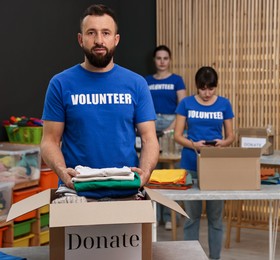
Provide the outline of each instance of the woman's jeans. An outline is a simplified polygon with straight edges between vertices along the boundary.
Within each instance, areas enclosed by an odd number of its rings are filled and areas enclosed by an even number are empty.
[[[169,127],[171,123],[175,120],[176,116],[175,114],[157,114],[157,120],[155,122],[156,126],[156,130],[158,131],[162,131]]]
[[[220,259],[220,254],[222,249],[223,233],[223,216],[224,200],[211,200],[206,202],[206,211],[208,222],[208,241],[210,254],[209,255],[210,259]],[[185,212],[189,215],[190,219],[186,219],[184,226],[184,240],[199,240],[199,236],[200,222],[202,211],[202,201],[184,201]],[[195,179],[197,172],[189,171],[187,172],[192,174]]]

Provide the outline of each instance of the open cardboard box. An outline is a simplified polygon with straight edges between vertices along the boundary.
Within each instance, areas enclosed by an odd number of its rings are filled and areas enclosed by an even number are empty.
[[[261,148],[251,148],[229,147],[220,148],[210,147],[203,147],[198,155],[197,165],[198,171],[198,176],[199,180],[198,185],[201,190],[259,190],[261,182],[260,177],[260,164]]]
[[[240,128],[238,129],[239,141],[239,146],[243,148],[263,148],[262,153],[262,155],[272,155],[274,152],[274,129],[272,128],[259,127],[261,128],[254,127],[250,127],[252,128]]]
[[[186,212],[175,202],[150,189],[145,188],[146,194],[146,200],[138,200],[97,202],[54,204],[51,203],[56,197],[54,189],[48,189],[44,191],[13,204],[8,215],[7,222],[23,214],[49,204],[50,217],[49,221],[50,237],[50,260],[77,259],[85,260],[89,259],[140,260],[152,260],[152,225],[155,221],[155,216],[152,201],[155,201],[187,217]]]

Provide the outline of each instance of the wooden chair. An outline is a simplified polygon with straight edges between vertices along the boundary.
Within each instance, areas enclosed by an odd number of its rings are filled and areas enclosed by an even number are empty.
[[[229,248],[230,246],[231,232],[231,228],[234,227],[236,228],[236,242],[240,242],[241,233],[241,229],[244,228],[264,230],[268,230],[269,220],[269,200],[244,200],[242,201],[226,201],[225,206],[225,213],[227,226],[226,233],[225,248]],[[279,227],[279,221],[278,224]]]

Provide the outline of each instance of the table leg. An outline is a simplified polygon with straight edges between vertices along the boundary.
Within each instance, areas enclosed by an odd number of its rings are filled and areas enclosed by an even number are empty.
[[[172,238],[174,241],[177,240],[177,231],[176,216],[176,212],[173,210],[171,210],[171,215],[172,231]]]
[[[155,242],[157,241],[157,221],[156,222],[152,224],[152,241]],[[157,203],[154,201],[152,201],[152,205],[154,210],[155,219],[157,220],[157,212],[156,211],[157,207]]]
[[[279,216],[279,209],[280,205],[279,204],[279,200],[274,201],[274,202],[271,200],[269,200],[269,211],[270,209],[269,216],[269,259],[271,260],[275,260],[276,241],[277,239],[278,220]]]
[[[272,253],[272,219],[273,215],[272,208],[273,210],[272,204],[272,200],[269,200],[269,260],[273,260]]]
[[[274,228],[274,232],[273,249],[273,255],[275,258],[275,254],[277,239],[278,230],[279,214],[280,206],[280,202],[279,200],[275,200],[277,201],[274,201],[274,226],[273,224]]]
[[[172,238],[174,241],[177,240],[177,229],[176,216],[176,212],[172,210],[171,211],[171,216],[172,232]],[[175,162],[170,162],[169,165],[169,169],[175,169]]]

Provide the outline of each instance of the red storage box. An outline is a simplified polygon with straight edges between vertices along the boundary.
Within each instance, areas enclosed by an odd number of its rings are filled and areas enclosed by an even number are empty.
[[[17,191],[14,191],[13,194],[13,203],[15,203],[30,196],[34,195],[42,190],[42,188],[40,187],[36,187],[34,188],[30,188]],[[36,210],[29,212],[18,217],[14,219],[15,222],[24,221],[33,218],[37,217],[36,216]]]
[[[3,235],[4,231],[8,230],[8,226],[7,226],[0,228],[0,249],[2,247]]]
[[[57,189],[58,187],[58,177],[56,173],[51,170],[41,170],[41,175],[39,185],[42,189],[42,190],[51,189]]]

